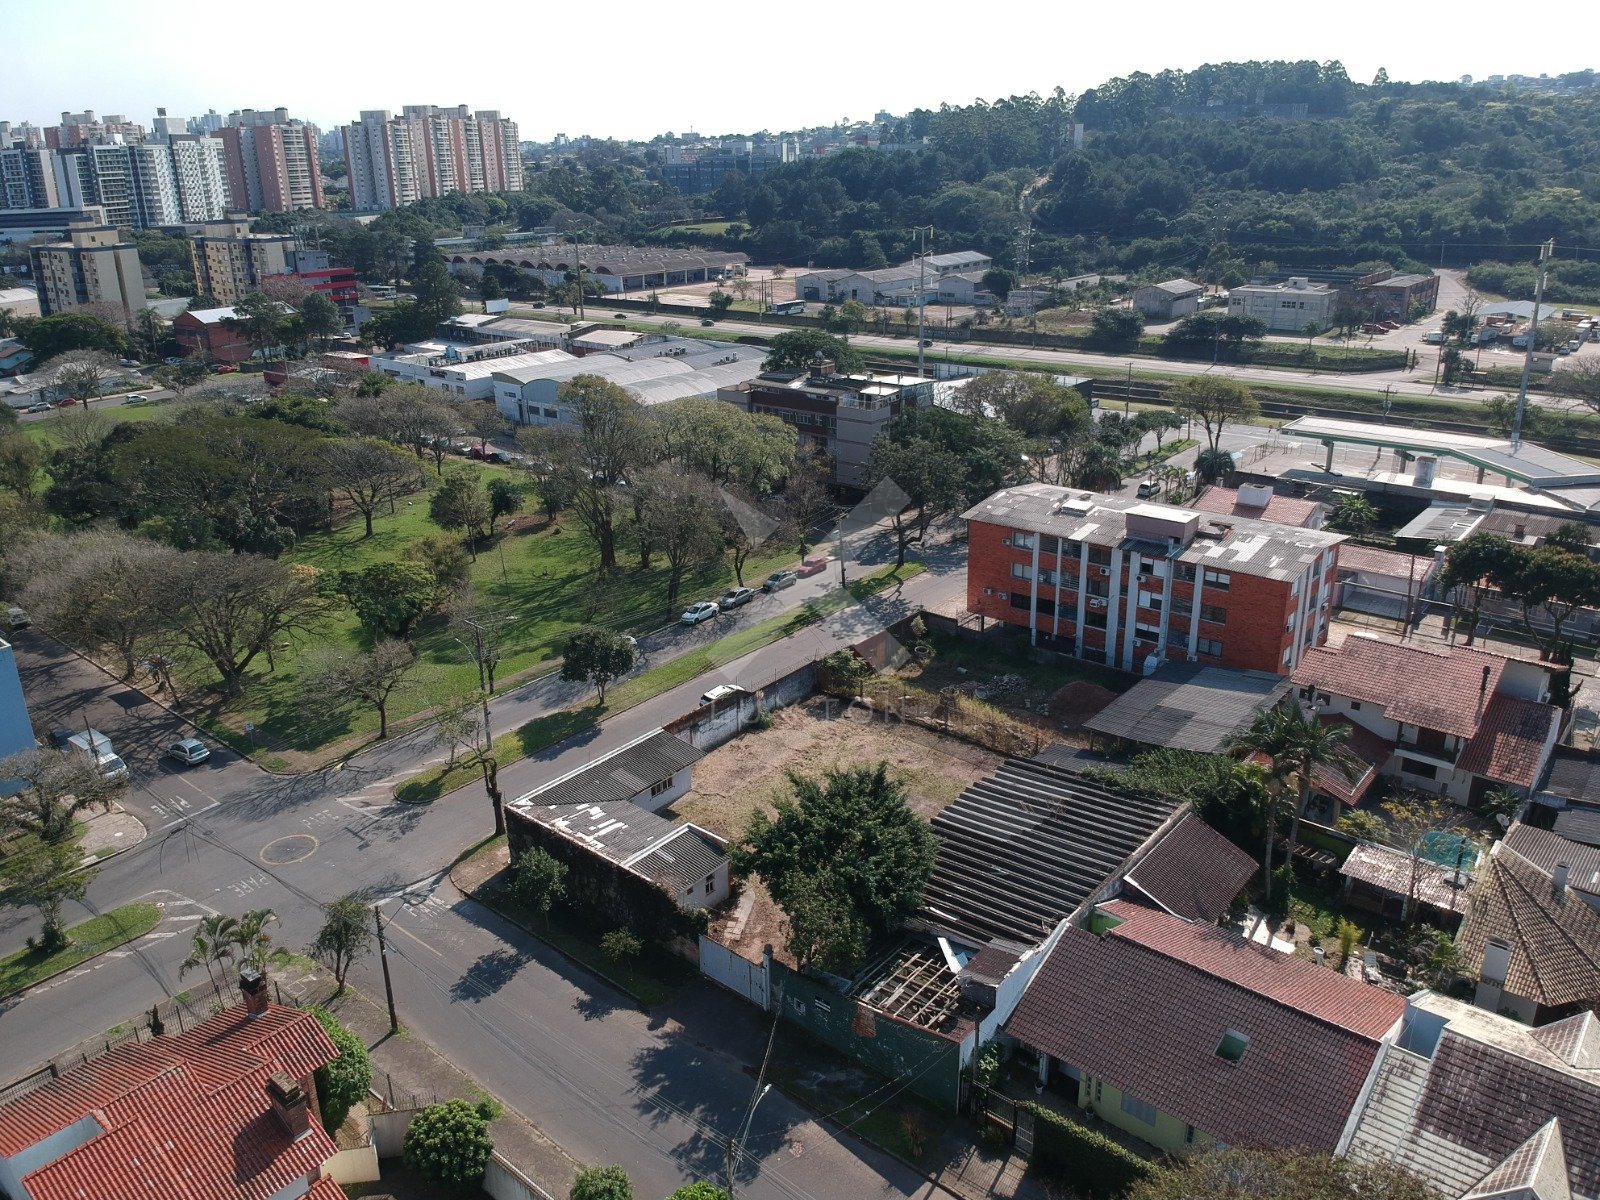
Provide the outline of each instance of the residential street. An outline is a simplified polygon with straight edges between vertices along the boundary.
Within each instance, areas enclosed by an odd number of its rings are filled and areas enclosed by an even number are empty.
[[[141,898],[160,903],[167,915],[156,931],[0,1006],[0,1080],[12,1078],[189,984],[178,975],[194,925],[208,912],[270,907],[279,915],[278,944],[298,950],[320,925],[318,903],[357,889],[384,898],[401,1020],[577,1156],[625,1163],[643,1194],[664,1193],[722,1161],[722,1142],[749,1099],[751,1059],[760,1056],[760,1014],[705,984],[686,988],[673,1014],[643,1015],[598,981],[455,893],[442,874],[459,852],[491,832],[492,816],[481,786],[467,787],[427,807],[392,804],[392,785],[436,756],[425,730],[381,745],[338,767],[299,777],[272,776],[227,752],[188,772],[169,771],[155,759],[159,746],[186,731],[183,721],[47,639],[30,633],[15,642],[27,689],[42,697],[41,725],[92,722],[127,754],[136,780],[126,802],[151,828],[146,841],[106,862],[83,907],[96,912]],[[508,798],[690,710],[710,681],[758,687],[835,648],[874,633],[916,606],[947,601],[965,588],[959,554],[935,545],[929,572],[784,640],[617,715],[581,744],[569,744],[500,771]],[[761,1173],[743,1192],[752,1196],[919,1195],[927,1188],[912,1172],[807,1125],[798,1109],[774,1094],[760,1106],[749,1148]],[[507,693],[495,702],[495,727],[504,729],[580,698],[553,676]],[[647,647],[650,666],[728,629],[722,617],[685,638]],[[9,909],[0,919],[0,953],[19,948],[36,923],[32,914]],[[356,972],[357,985],[381,996],[377,964],[367,961]],[[837,571],[804,582],[819,591],[837,583]],[[781,595],[786,608],[811,593],[798,586]]]

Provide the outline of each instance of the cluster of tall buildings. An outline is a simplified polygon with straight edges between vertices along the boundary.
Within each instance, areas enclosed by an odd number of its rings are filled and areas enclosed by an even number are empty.
[[[391,209],[452,192],[520,191],[524,179],[517,124],[493,110],[470,112],[466,105],[444,108],[428,105],[407,105],[397,117],[390,110],[364,110],[359,119],[342,130],[352,207],[358,211]]]
[[[292,117],[282,108],[178,118],[159,108],[149,129],[121,114],[63,113],[58,125],[0,122],[0,235],[24,237],[40,231],[61,230],[72,216],[94,216],[107,225],[138,229],[222,220],[229,212],[287,212],[324,207],[326,198],[318,150],[328,145],[314,124]],[[523,174],[517,125],[497,112],[415,105],[400,112],[366,111],[336,136],[347,161],[352,207],[358,211],[390,209],[446,193],[521,190]]]

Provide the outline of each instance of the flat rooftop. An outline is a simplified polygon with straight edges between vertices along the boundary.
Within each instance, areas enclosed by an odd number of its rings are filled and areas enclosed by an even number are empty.
[[[1192,663],[1166,662],[1084,724],[1088,730],[1148,745],[1213,754],[1221,753],[1230,737],[1247,728],[1261,709],[1272,707],[1291,686],[1286,678],[1257,671],[1244,671]]]

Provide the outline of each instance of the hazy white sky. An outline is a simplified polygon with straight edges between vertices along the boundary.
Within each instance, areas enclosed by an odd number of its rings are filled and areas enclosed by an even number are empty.
[[[1467,0],[1444,6],[1407,0],[1369,6],[1153,0],[1116,4],[1008,3],[932,0],[913,5],[814,0],[720,5],[603,0],[586,4],[288,0],[256,5],[159,4],[152,0],[79,0],[68,7],[42,0],[1,0],[0,119],[55,123],[63,110],[122,113],[147,125],[158,104],[174,115],[281,106],[328,129],[349,121],[363,108],[398,109],[406,103],[467,104],[517,119],[524,139],[544,140],[556,133],[646,137],[662,131],[720,133],[792,128],[1016,93],[1083,90],[1115,75],[1243,59],[1339,59],[1355,80],[1368,81],[1381,66],[1396,80],[1570,71],[1600,64],[1587,23],[1568,27],[1575,36],[1551,36],[1562,21],[1526,21],[1502,4]]]

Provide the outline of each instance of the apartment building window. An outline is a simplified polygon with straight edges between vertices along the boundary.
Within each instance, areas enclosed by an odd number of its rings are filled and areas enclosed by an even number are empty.
[[[1403,756],[1399,756],[1399,765],[1402,772],[1419,778],[1436,779],[1438,774],[1438,769],[1434,764],[1426,763]]]
[[[1229,573],[1206,569],[1204,573],[1204,586],[1222,591],[1229,591],[1232,577]]]
[[[1213,657],[1221,657],[1223,653],[1223,643],[1218,639],[1199,638],[1196,643],[1196,650],[1199,655]]]
[[[1044,584],[1053,586],[1056,582],[1056,576],[1054,571],[1042,569],[1039,573],[1039,581]]]
[[[1148,1125],[1154,1126],[1157,1118],[1157,1111],[1154,1106],[1124,1093],[1121,1099],[1121,1108],[1124,1113],[1135,1118]]]
[[[1090,545],[1088,553],[1088,561],[1092,564],[1104,566],[1109,564],[1111,560],[1111,551],[1106,547]]]
[[[1032,569],[1030,565],[1019,563],[1011,563],[1011,574],[1014,579],[1027,580],[1031,580],[1033,577]]]
[[[1036,535],[1020,531],[1012,531],[1010,538],[1011,547],[1015,549],[1030,550],[1034,547]]]
[[[1059,537],[1040,537],[1040,551],[1042,555],[1057,556],[1062,549]]]
[[[1189,647],[1189,635],[1187,630],[1169,625],[1167,636],[1168,644],[1175,648],[1187,651]]]
[[[1195,567],[1191,564],[1176,563],[1173,566],[1173,577],[1175,581],[1184,582],[1194,582],[1196,575]]]
[[[1225,624],[1227,620],[1227,609],[1219,606],[1202,604],[1200,615],[1203,621],[1216,624]]]

